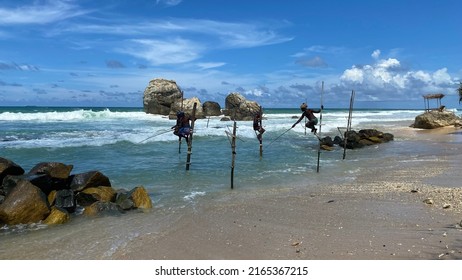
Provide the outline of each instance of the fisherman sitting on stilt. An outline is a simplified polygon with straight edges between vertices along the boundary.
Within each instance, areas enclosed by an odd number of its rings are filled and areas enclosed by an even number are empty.
[[[262,135],[265,131],[265,130],[262,126],[262,117],[260,113],[261,112],[257,112],[254,117],[253,122],[253,128],[257,134],[258,131],[257,138],[261,143],[262,139]]]
[[[191,128],[190,121],[191,121],[190,117],[186,116],[184,112],[178,110],[177,115],[177,120],[176,125],[175,125],[171,127],[175,131],[173,133],[179,137],[179,141],[181,141],[181,138],[185,138],[188,144],[189,140],[189,136],[191,132]]]

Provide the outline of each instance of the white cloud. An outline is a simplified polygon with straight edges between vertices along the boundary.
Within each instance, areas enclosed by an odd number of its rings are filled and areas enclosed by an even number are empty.
[[[344,71],[340,78],[342,87],[347,88],[355,88],[364,92],[368,96],[369,100],[386,99],[390,96],[383,95],[383,92],[393,93],[393,96],[402,96],[404,100],[406,97],[411,99],[419,97],[423,94],[436,91],[443,92],[450,91],[456,81],[448,73],[446,67],[432,72],[421,70],[413,70],[415,71],[404,70],[401,66],[400,61],[394,58],[380,60],[371,65],[358,66],[354,66]]]
[[[377,59],[380,57],[381,52],[378,48],[377,50],[374,50],[374,51],[371,55],[372,58]]]
[[[194,42],[180,38],[177,38],[167,41],[143,39],[129,41],[126,47],[119,47],[116,51],[147,60],[154,65],[173,64],[186,63],[198,59],[202,51],[203,47]]]
[[[43,4],[39,4],[39,2],[34,2],[34,4],[30,6],[20,6],[13,8],[0,8],[0,25],[27,24],[44,24],[54,22],[88,13],[88,11],[81,10],[78,6],[73,4],[72,1],[49,0]]]
[[[201,63],[198,63],[197,66],[198,66],[202,69],[206,69],[217,68],[226,65],[226,63],[222,62],[205,62]]]

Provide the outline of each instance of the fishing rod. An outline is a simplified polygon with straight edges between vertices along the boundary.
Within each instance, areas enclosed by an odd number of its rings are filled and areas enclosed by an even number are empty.
[[[290,128],[285,131],[280,135],[274,139],[272,139],[274,140],[270,142],[267,147],[268,147],[277,140],[292,129],[292,127]]]
[[[170,130],[166,130],[166,131],[161,132],[157,134],[151,136],[137,143],[139,144],[143,142],[147,141],[147,140],[160,135],[170,132]]]

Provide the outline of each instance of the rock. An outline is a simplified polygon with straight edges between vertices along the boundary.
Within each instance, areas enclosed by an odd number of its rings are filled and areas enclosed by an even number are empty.
[[[75,212],[76,208],[76,199],[74,193],[74,191],[67,189],[63,189],[65,190],[59,190],[56,192],[56,196],[54,205],[59,208],[64,209],[68,212],[71,213]]]
[[[138,208],[147,209],[152,208],[152,202],[147,192],[143,186],[138,186],[133,189],[131,197],[134,203],[134,207]]]
[[[42,191],[27,180],[20,180],[13,189],[9,192],[4,201],[0,206],[0,220],[7,224],[13,225],[14,224],[25,224],[38,222],[46,218],[49,214],[50,210],[46,195]]]
[[[454,114],[453,112],[444,110],[442,111],[436,110],[432,110],[416,116],[414,123],[411,127],[418,128],[427,129],[431,129],[448,126],[452,126],[457,124],[461,119]]]
[[[424,203],[429,205],[433,205],[434,203],[433,199],[429,198],[425,198],[427,199],[423,200]]]
[[[61,179],[53,178],[48,175],[35,175],[25,174],[17,176],[8,175],[4,178],[2,186],[3,190],[6,194],[17,185],[18,182],[23,181],[28,181],[32,184],[39,188],[47,195],[53,190],[56,190],[68,188],[68,179]]]
[[[64,223],[68,222],[70,218],[70,214],[64,209],[54,206],[53,208],[52,206],[51,212],[48,216],[43,222],[48,225],[64,224]]]
[[[172,104],[176,101],[181,101],[183,95],[180,89],[177,85],[175,81],[158,78],[150,81],[144,92],[143,99],[143,105],[145,113],[167,115],[170,113]]]
[[[224,114],[228,116],[237,121],[242,120],[248,121],[249,120],[253,120],[254,115],[258,112],[260,112],[260,106],[257,102],[253,101],[249,101],[245,99],[245,97],[238,93],[234,92],[229,94],[226,98],[225,103],[225,109]]]
[[[385,143],[393,140],[394,136],[389,133],[383,133],[374,129],[364,129],[357,132],[352,130],[345,132],[346,142],[346,148],[351,149],[361,148],[365,146],[376,145],[376,144]],[[333,143],[343,147],[345,146],[345,141],[341,137],[335,136]]]
[[[8,175],[21,175],[25,173],[24,169],[12,161],[5,158],[0,157],[0,186],[2,183],[4,178]]]
[[[28,174],[35,175],[47,175],[53,178],[62,179],[67,179],[69,176],[73,168],[73,165],[66,165],[62,163],[56,162],[43,162],[34,166],[28,173]]]
[[[97,201],[84,209],[83,214],[87,216],[94,216],[102,212],[106,212],[108,214],[114,214],[118,215],[124,212],[114,203],[110,202],[105,202]]]
[[[143,186],[138,186],[128,192],[119,192],[117,195],[116,202],[122,209],[126,210],[130,209],[139,208],[145,209],[152,208],[152,202],[148,194]]]
[[[204,118],[205,116],[203,110],[203,105],[202,107],[200,100],[196,97],[192,97],[194,98],[184,99],[182,103],[181,104],[181,99],[180,101],[176,101],[172,104],[171,109],[169,115],[169,119],[174,119],[176,120],[178,111],[182,111],[186,114],[190,116],[192,116],[193,109],[194,103],[197,103],[196,107],[195,118],[197,119]]]
[[[205,116],[219,116],[222,114],[221,109],[221,105],[220,107],[219,103],[211,101],[207,101],[201,106],[203,107],[203,111]]]
[[[71,181],[70,186],[71,189],[75,191],[81,191],[85,189],[86,188],[92,187],[107,186],[111,187],[111,184],[108,177],[98,171],[89,171],[89,172],[77,174],[70,176]]]
[[[97,201],[108,202],[113,202],[115,199],[116,194],[115,190],[111,187],[100,186],[98,187],[93,187],[84,189],[81,193],[87,194],[93,196]]]

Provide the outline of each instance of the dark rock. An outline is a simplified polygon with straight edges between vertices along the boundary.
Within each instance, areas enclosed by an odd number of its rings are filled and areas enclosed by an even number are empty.
[[[207,116],[219,116],[222,114],[221,109],[221,105],[220,107],[219,103],[211,101],[206,101],[205,103],[204,101],[203,107],[204,115]]]
[[[76,199],[74,193],[74,191],[67,189],[63,189],[65,190],[60,190],[56,192],[56,196],[54,205],[59,208],[61,208],[67,210],[67,212],[71,213],[75,212],[76,206]]]
[[[82,193],[84,192],[79,192],[75,195],[76,199],[76,203],[81,206],[85,207],[89,206],[98,201],[98,199],[94,196],[92,194]]]
[[[119,215],[122,213],[124,213],[122,209],[116,204],[112,202],[104,202],[98,201],[94,203],[87,207],[85,207],[83,214],[87,216],[94,216],[99,214],[103,212],[106,214],[113,215]]]
[[[106,186],[110,187],[111,185],[109,178],[100,172],[98,171],[89,171],[89,172],[77,174],[70,176],[71,179],[70,188],[75,191],[81,191],[85,189],[86,188],[93,187]]]
[[[345,140],[340,137],[341,136],[336,135],[338,136],[335,136],[333,142],[335,145],[340,145],[340,147],[343,143],[344,141]]]
[[[331,137],[329,136],[325,136],[327,137],[323,137],[321,141],[321,145],[325,145],[330,147],[334,146],[334,143]]]
[[[133,189],[127,192],[126,191],[118,193],[116,199],[116,204],[120,206],[121,208],[126,210],[130,209],[137,208],[145,209],[152,208],[152,201],[149,196],[147,192],[143,186],[138,186]]]
[[[4,178],[8,175],[21,175],[25,173],[24,169],[12,161],[5,158],[0,157],[0,186],[2,183]]]
[[[8,194],[3,202],[0,206],[0,221],[10,225],[17,224],[25,224],[38,222],[46,218],[49,214],[50,210],[46,195],[42,191],[27,180],[20,180],[17,184]]]
[[[62,163],[56,162],[42,162],[33,167],[28,173],[28,174],[35,175],[48,175],[49,177],[66,180],[69,176],[73,168],[73,165],[66,165]]]

